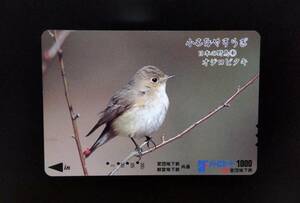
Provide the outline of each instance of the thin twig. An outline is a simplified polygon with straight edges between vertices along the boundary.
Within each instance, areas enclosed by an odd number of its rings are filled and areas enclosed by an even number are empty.
[[[54,35],[55,39],[56,38],[55,42],[51,47],[51,48],[44,53],[44,56],[45,60],[49,60],[53,58],[54,58],[61,48],[62,45],[67,37],[71,32],[72,31],[64,31],[66,30],[59,32],[59,35],[55,34]],[[54,33],[57,33],[57,31],[54,31]]]
[[[65,97],[66,99],[72,123],[74,133],[74,137],[77,147],[78,152],[79,154],[82,167],[84,175],[87,176],[88,174],[88,172],[85,163],[85,157],[83,156],[81,144],[80,142],[78,128],[76,119],[79,117],[79,114],[75,114],[73,108],[70,98],[69,93],[68,83],[67,80],[65,70],[63,59],[63,52],[61,48],[59,48],[57,52],[60,66],[61,74],[63,80]],[[58,32],[54,31],[54,37],[57,43],[57,39],[62,39],[58,35],[57,37],[57,33]]]
[[[231,96],[222,104],[210,112],[205,116],[191,125],[180,133],[173,137],[167,140],[166,141],[163,135],[162,141],[161,143],[141,153],[141,157],[156,150],[168,144],[177,139],[181,138],[197,126],[207,120],[218,112],[224,108],[229,107],[230,107],[230,102],[236,98],[236,97],[256,80],[258,79],[259,75],[260,74],[257,74],[252,78],[245,84],[241,87],[238,87],[235,93]],[[139,155],[140,154],[136,151],[132,151],[126,158],[122,160],[120,164],[111,171],[108,175],[113,175],[120,169],[121,165],[125,163],[132,158]],[[148,142],[145,142],[140,145],[140,149],[141,148]]]
[[[44,52],[43,57],[43,66],[42,72],[45,73],[47,69],[47,63],[56,56],[61,48],[61,47],[65,40],[71,32],[72,31],[68,31],[62,30],[64,31],[59,32],[59,35],[57,35],[57,31],[54,31],[54,33],[50,31],[48,31],[48,32],[50,36],[55,38],[55,42],[48,50]]]

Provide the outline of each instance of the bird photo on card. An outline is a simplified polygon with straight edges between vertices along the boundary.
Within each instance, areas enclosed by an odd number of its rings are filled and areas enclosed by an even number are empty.
[[[142,154],[142,150],[137,143],[135,139],[145,138],[148,146],[150,142],[155,146],[156,146],[152,138],[153,134],[158,130],[164,121],[169,107],[169,100],[166,91],[166,84],[168,79],[172,77],[166,74],[156,67],[151,65],[143,67],[137,71],[129,82],[112,96],[106,108],[101,113],[100,118],[93,128],[85,135],[88,136],[95,132],[101,125],[106,125],[95,142],[90,148],[86,149],[83,153],[88,158],[95,150],[116,136],[124,136],[130,138],[135,145],[135,149],[138,153],[140,159]]]

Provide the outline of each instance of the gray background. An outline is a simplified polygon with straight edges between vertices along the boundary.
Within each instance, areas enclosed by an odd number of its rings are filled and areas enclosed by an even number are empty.
[[[225,32],[196,31],[184,32],[175,32],[165,31],[161,32],[115,31],[77,31],[71,33],[63,45],[65,65],[70,88],[70,95],[75,111],[81,115],[78,121],[79,131],[84,149],[91,146],[101,132],[102,128],[88,138],[84,136],[99,118],[98,113],[103,110],[113,93],[126,83],[138,69],[145,65],[155,65],[168,74],[177,76],[168,82],[167,91],[170,101],[170,108],[165,122],[155,137],[155,142],[160,143],[162,134],[167,139],[175,135],[219,105],[228,97],[232,95],[238,86],[243,84],[259,71],[259,36],[255,31],[239,32],[235,31]],[[120,169],[118,173],[124,175],[157,174],[156,167],[157,161],[178,161],[191,164],[191,169],[172,174],[197,174],[197,160],[225,160],[250,159],[254,161],[254,171],[256,170],[257,150],[256,126],[258,117],[258,80],[233,101],[230,109],[225,109],[195,129],[186,136],[142,158],[146,168],[142,170],[138,167],[132,170],[128,167]],[[48,66],[47,72],[43,76],[44,128],[45,171],[50,176],[64,176],[83,175],[76,146],[74,141],[71,137],[73,133],[65,98],[57,57]],[[241,66],[231,67],[203,67],[196,48],[187,48],[185,43],[189,37],[193,39],[207,37],[211,38],[218,37],[249,37],[248,47],[238,49],[238,57],[245,57],[249,61],[246,67]],[[135,148],[129,138],[117,137],[100,148],[87,159],[87,167],[90,175],[106,175],[112,168],[106,165],[107,161],[114,163],[121,160]],[[71,171],[57,172],[47,167],[60,162],[63,162],[71,167]],[[50,47],[54,40],[45,31],[42,37],[42,50],[44,51]]]

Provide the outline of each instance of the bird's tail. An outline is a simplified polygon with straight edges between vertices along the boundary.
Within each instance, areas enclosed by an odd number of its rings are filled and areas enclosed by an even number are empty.
[[[110,133],[108,129],[110,128],[108,127],[106,127],[101,134],[97,139],[93,145],[89,148],[84,151],[83,153],[85,157],[86,158],[90,156],[97,148],[101,146],[114,137],[113,133]]]

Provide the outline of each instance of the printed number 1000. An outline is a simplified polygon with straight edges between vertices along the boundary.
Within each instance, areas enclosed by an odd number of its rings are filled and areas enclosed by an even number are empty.
[[[252,160],[237,160],[237,163],[238,167],[252,167]]]

